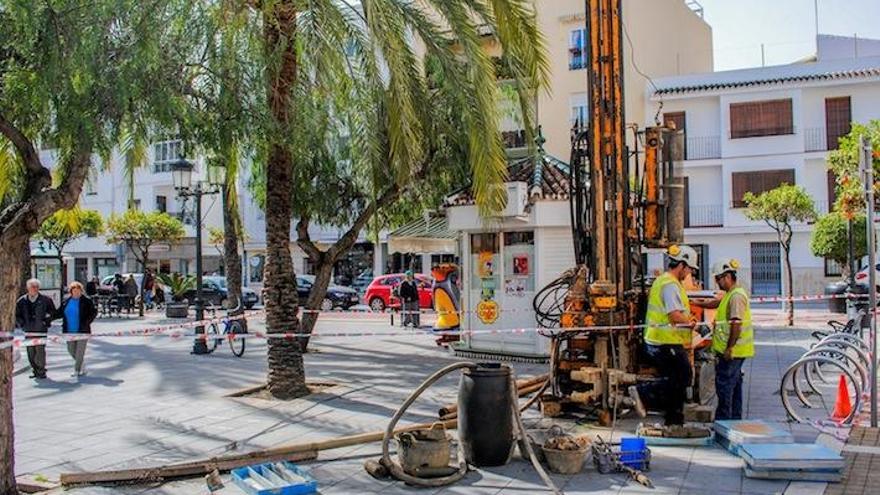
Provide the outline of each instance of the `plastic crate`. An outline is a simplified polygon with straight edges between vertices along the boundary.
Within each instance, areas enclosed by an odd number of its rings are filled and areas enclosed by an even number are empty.
[[[625,437],[621,438],[619,459],[625,466],[637,469],[644,469],[646,460],[650,458],[646,457],[647,443],[644,438],[636,437]]]
[[[280,462],[278,463],[268,463],[244,467],[232,470],[233,482],[246,493],[253,495],[299,495],[317,493],[317,482],[304,470],[290,462]]]

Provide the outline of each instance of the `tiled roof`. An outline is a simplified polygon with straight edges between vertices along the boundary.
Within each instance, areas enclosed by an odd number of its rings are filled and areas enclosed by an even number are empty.
[[[690,75],[659,78],[654,80],[654,97],[738,88],[803,82],[871,78],[880,78],[880,57],[867,57],[855,59],[834,60],[755,68]]]
[[[508,165],[508,182],[523,182],[527,183],[530,205],[539,200],[569,200],[569,179],[570,169],[568,164],[545,153],[540,148],[535,155],[510,161]],[[445,206],[458,206],[475,204],[471,189],[468,187],[447,197],[445,201]]]

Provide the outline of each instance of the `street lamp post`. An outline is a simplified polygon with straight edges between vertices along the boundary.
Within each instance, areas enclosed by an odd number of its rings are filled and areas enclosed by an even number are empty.
[[[226,173],[208,173],[208,182],[198,181],[193,185],[192,181],[193,163],[181,158],[171,164],[173,183],[179,197],[186,199],[190,197],[194,198],[195,208],[196,289],[194,303],[196,314],[196,321],[204,320],[204,309],[202,297],[202,215],[201,200],[202,196],[217,194],[221,192]],[[192,354],[208,354],[207,342],[202,336],[206,332],[203,326],[197,326],[196,331],[196,336],[194,340]]]

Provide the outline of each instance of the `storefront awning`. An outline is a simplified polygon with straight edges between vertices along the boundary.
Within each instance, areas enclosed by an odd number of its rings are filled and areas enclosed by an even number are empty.
[[[456,247],[457,233],[449,231],[445,215],[432,215],[413,221],[391,232],[388,237],[388,253],[417,253],[456,254]]]

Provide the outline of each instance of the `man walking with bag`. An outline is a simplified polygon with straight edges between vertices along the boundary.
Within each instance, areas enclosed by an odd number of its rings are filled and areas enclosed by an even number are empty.
[[[26,294],[20,297],[16,303],[15,313],[16,325],[24,331],[27,338],[44,338],[46,334],[56,309],[53,300],[49,297],[40,293],[40,281],[34,278],[27,281],[26,286],[27,290]],[[46,362],[45,345],[29,345],[27,349],[27,355],[32,371],[31,378],[46,379]]]

